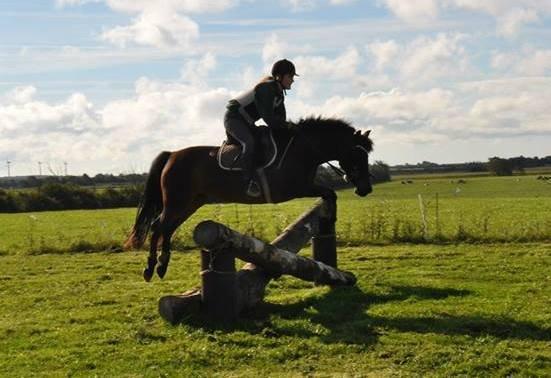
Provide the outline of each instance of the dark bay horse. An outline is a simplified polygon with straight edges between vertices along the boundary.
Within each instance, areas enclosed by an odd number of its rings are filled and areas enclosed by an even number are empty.
[[[200,207],[209,202],[228,203],[265,203],[265,198],[247,196],[245,183],[241,172],[223,170],[219,168],[216,156],[219,147],[207,146],[188,147],[175,152],[161,152],[153,162],[147,179],[143,196],[132,231],[125,243],[126,248],[138,248],[142,246],[150,229],[152,230],[148,263],[143,274],[146,281],[151,280],[158,261],[157,273],[162,279],[166,273],[170,257],[170,241],[175,230]],[[265,174],[270,184],[272,203],[278,203],[301,197],[322,197],[336,207],[336,193],[331,189],[315,184],[314,179],[317,168],[321,163],[337,160],[350,181],[356,188],[356,194],[363,197],[372,191],[368,160],[368,155],[373,145],[368,131],[363,133],[354,129],[347,121],[312,117],[298,121],[293,128],[294,138],[281,165],[267,167]],[[279,130],[274,133],[277,140],[279,134],[290,134],[289,130]],[[161,245],[162,252],[157,261],[157,245]]]

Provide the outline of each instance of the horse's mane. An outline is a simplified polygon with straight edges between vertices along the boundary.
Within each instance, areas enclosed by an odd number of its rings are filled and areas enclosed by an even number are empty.
[[[296,123],[298,129],[305,132],[325,132],[333,134],[346,134],[351,135],[355,133],[356,129],[346,120],[335,118],[326,118],[319,116],[310,116],[312,117],[302,118]],[[372,150],[373,144],[372,140],[367,136],[366,141],[370,152]]]
[[[312,117],[302,118],[295,125],[302,131],[308,132],[309,131],[317,131],[338,132],[353,133],[355,130],[350,123],[344,120],[335,118],[326,118],[319,116],[310,116]]]

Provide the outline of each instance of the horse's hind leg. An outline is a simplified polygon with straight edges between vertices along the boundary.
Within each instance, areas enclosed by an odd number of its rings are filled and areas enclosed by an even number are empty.
[[[150,249],[146,267],[143,272],[144,281],[149,282],[153,275],[155,267],[157,263],[157,254],[158,242],[161,235],[161,231],[159,219],[158,217],[153,223],[151,227],[152,235],[150,241]]]
[[[184,221],[182,220],[178,222],[163,222],[162,231],[162,251],[159,257],[159,263],[157,267],[157,272],[158,276],[162,279],[165,275],[170,261],[170,256],[171,238],[177,227]]]
[[[178,227],[194,213],[200,205],[193,204],[185,212],[171,216],[167,214],[163,214],[161,218],[162,249],[161,255],[159,257],[159,263],[157,267],[157,273],[161,279],[165,276],[170,260],[171,254],[170,250],[171,246],[171,238]]]

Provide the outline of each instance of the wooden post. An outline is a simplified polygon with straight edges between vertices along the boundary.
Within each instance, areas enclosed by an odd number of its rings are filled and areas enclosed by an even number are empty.
[[[327,218],[320,218],[319,223],[319,233],[312,238],[312,248],[314,260],[319,261],[332,267],[337,268],[336,239],[335,226],[335,222]]]
[[[237,288],[237,280],[235,266],[235,256],[229,251],[223,249],[209,251],[201,250],[201,280],[202,284],[201,297],[201,302],[208,317],[212,320],[226,322],[231,322],[237,319],[238,315]]]

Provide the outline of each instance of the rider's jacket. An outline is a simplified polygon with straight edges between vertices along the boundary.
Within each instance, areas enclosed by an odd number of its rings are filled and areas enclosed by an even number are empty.
[[[252,125],[258,120],[262,118],[270,128],[281,128],[286,127],[286,110],[284,104],[284,93],[279,84],[273,80],[269,80],[259,84],[252,89],[240,95],[234,99],[230,100],[227,106],[228,112],[240,114],[248,123]]]

